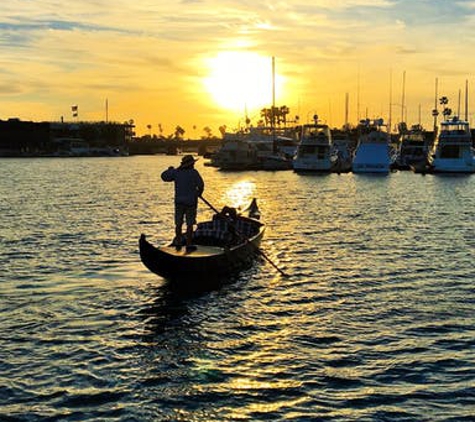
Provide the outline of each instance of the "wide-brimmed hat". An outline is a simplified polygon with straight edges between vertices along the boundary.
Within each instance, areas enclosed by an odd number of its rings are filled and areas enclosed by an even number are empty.
[[[186,155],[182,158],[181,163],[181,167],[188,167],[194,164],[199,159],[195,159],[192,155]]]

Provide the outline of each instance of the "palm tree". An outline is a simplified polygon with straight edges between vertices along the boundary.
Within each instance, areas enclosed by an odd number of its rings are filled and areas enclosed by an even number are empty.
[[[284,125],[285,126],[287,122],[287,116],[290,112],[289,108],[285,105],[280,107],[280,116]]]
[[[185,132],[185,128],[184,130],[180,125],[177,125],[175,129],[175,134],[174,132],[175,137],[177,140],[182,139]]]
[[[203,128],[203,130],[206,134],[206,138],[209,139],[211,138],[212,131],[210,127],[208,126],[207,126]]]

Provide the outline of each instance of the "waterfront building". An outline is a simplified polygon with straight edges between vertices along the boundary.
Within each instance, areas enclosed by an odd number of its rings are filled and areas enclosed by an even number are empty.
[[[134,134],[134,123],[100,122],[39,122],[25,121],[15,118],[11,118],[7,120],[0,120],[0,157],[50,156],[84,156],[107,155],[123,155],[127,153],[127,146]]]

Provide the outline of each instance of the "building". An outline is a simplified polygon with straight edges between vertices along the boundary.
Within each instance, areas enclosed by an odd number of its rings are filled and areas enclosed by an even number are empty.
[[[22,121],[16,118],[11,118],[7,120],[0,120],[0,157],[56,156],[92,156],[115,155],[127,155],[127,148],[134,135],[134,126],[132,122],[123,123],[109,122],[40,122]]]

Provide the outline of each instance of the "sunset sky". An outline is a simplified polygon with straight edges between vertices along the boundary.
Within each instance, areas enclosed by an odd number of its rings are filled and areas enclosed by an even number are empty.
[[[158,132],[160,123],[164,134],[171,134],[178,124],[185,129],[185,137],[200,137],[206,125],[217,135],[219,126],[224,125],[231,131],[243,123],[246,111],[253,124],[257,123],[260,108],[272,105],[272,56],[276,65],[275,101],[277,106],[288,105],[292,116],[300,115],[300,122],[306,122],[314,114],[333,126],[342,126],[345,116],[345,94],[349,94],[349,121],[356,124],[358,117],[388,117],[391,102],[393,124],[406,114],[408,124],[418,123],[420,111],[423,125],[430,128],[435,96],[435,81],[438,77],[439,96],[446,95],[454,112],[458,110],[459,97],[464,111],[465,81],[469,82],[470,118],[475,111],[475,0],[280,0],[258,2],[247,0],[85,0],[74,2],[59,0],[2,0],[0,11],[0,120],[16,117],[26,120],[72,120],[71,105],[78,105],[79,120],[105,120],[107,99],[109,120],[120,121],[135,120],[137,135]],[[406,76],[405,91],[406,109],[401,108],[403,72]]]

